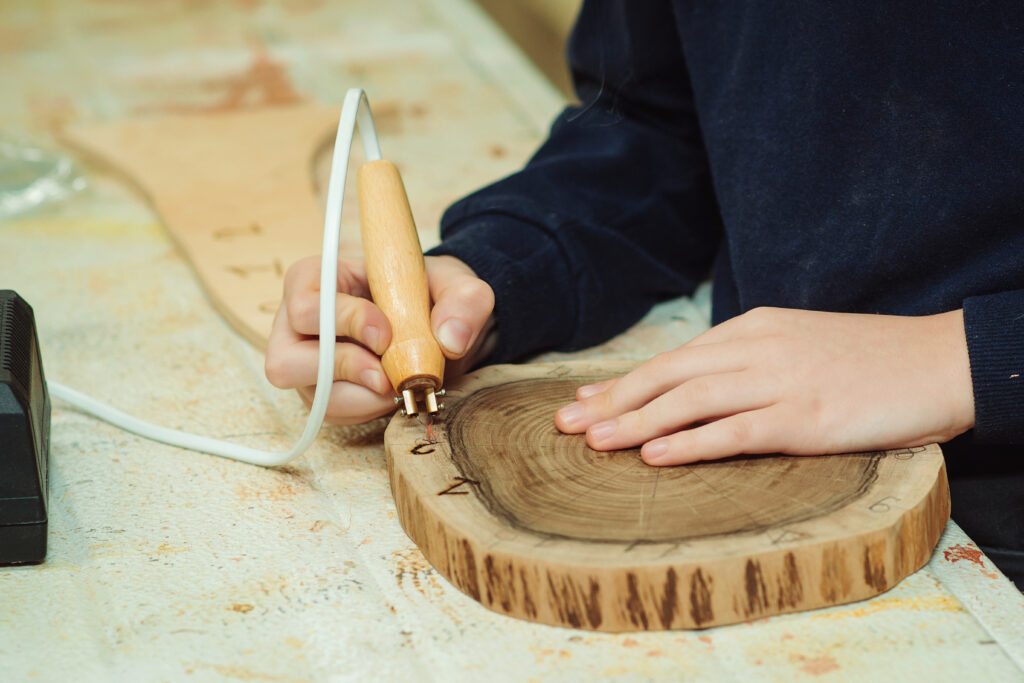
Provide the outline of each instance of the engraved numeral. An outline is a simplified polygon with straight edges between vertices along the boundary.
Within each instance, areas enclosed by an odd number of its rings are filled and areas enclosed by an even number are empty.
[[[659,557],[663,558],[667,556],[681,547],[689,547],[691,544],[687,542],[675,542],[664,550]]]
[[[891,508],[890,503],[894,503],[899,501],[899,498],[891,496],[886,496],[868,507],[868,510],[872,512],[881,513],[888,512]]]
[[[560,378],[566,376],[570,374],[572,370],[568,367],[564,365],[559,365],[546,372],[547,376],[551,376]]]
[[[468,495],[469,491],[467,490],[457,490],[466,485],[471,485],[475,486],[479,485],[479,482],[468,478],[460,477],[455,477],[456,481],[444,489],[438,492],[437,495]]]
[[[247,227],[226,227],[218,229],[213,232],[213,238],[219,240],[224,240],[231,239],[235,237],[252,236],[257,236],[262,234],[262,228],[255,222]]]
[[[804,532],[800,532],[784,529],[780,529],[768,533],[770,539],[773,545],[778,545],[784,543],[788,543],[811,538],[810,534]]]
[[[904,448],[896,450],[890,452],[892,456],[899,460],[908,460],[913,458],[915,454],[920,453],[926,450],[926,447],[922,446],[918,446],[916,447]]]
[[[251,265],[244,265],[226,266],[226,270],[242,278],[246,278],[253,273],[264,272],[268,271],[272,272],[278,277],[282,277],[284,272],[282,265],[279,259],[275,259],[271,264]]]

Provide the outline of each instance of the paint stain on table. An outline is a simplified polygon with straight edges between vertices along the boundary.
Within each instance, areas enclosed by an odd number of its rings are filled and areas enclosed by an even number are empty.
[[[246,70],[236,74],[218,78],[209,78],[199,84],[201,89],[217,93],[218,97],[207,105],[188,105],[175,102],[145,106],[139,110],[145,113],[158,112],[175,114],[190,113],[215,113],[235,111],[251,107],[289,105],[300,102],[305,99],[295,88],[290,78],[286,65],[273,58],[261,45],[254,50],[252,61]]]
[[[840,668],[838,663],[834,657],[826,655],[817,657],[807,657],[803,655],[795,655],[790,658],[796,667],[801,671],[808,674],[816,676],[821,675],[836,670]]]
[[[849,607],[832,612],[826,612],[813,615],[812,620],[842,620],[852,618],[860,618],[873,614],[892,610],[911,611],[948,612],[965,612],[963,605],[951,595],[939,594],[927,596],[876,598],[864,603],[862,607],[853,608]]]
[[[953,565],[962,560],[978,566],[982,574],[989,578],[998,578],[999,574],[987,568],[984,561],[984,553],[978,548],[971,545],[954,544],[943,551],[944,559]]]

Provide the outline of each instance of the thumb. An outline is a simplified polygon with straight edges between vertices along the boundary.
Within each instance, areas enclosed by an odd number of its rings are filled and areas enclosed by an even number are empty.
[[[427,263],[431,294],[434,304],[431,314],[431,328],[446,357],[451,360],[462,358],[473,348],[490,318],[494,307],[494,293],[489,285],[478,278],[470,267],[453,256],[430,257]]]

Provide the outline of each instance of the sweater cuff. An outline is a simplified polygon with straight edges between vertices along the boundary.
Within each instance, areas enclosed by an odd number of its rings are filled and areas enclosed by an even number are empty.
[[[964,320],[972,377],[975,407],[974,439],[982,443],[1024,443],[1024,289],[996,294],[967,298],[963,303]]]
[[[450,255],[460,259],[494,290],[498,341],[494,352],[483,362],[490,363],[513,362],[528,354],[563,344],[572,336],[576,314],[576,306],[567,263],[558,242],[543,228],[528,219],[530,210],[517,200],[514,216],[501,198],[493,198],[486,201],[463,201],[450,208],[442,220],[442,243],[427,252],[431,255]]]

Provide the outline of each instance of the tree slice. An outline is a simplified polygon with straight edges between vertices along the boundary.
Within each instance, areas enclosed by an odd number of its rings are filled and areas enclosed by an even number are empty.
[[[339,108],[302,104],[213,113],[191,113],[68,128],[60,134],[64,141],[114,167],[142,189],[160,215],[164,225],[192,265],[215,307],[237,331],[261,349],[265,346],[273,318],[281,298],[284,270],[296,260],[321,251],[323,212],[312,183],[313,158],[317,149],[331,140],[338,121]]]
[[[707,627],[865,599],[883,592],[926,563],[949,516],[949,496],[943,457],[937,445],[890,451],[813,457],[752,456],[671,468],[645,466],[636,450],[601,453],[588,449],[582,436],[561,435],[552,424],[555,409],[572,401],[576,387],[627,371],[631,365],[587,362],[555,365],[496,366],[473,373],[448,391],[439,421],[431,427],[439,442],[430,444],[423,425],[410,417],[394,417],[385,434],[391,487],[403,527],[434,567],[461,590],[494,611],[540,623],[613,632]]]

